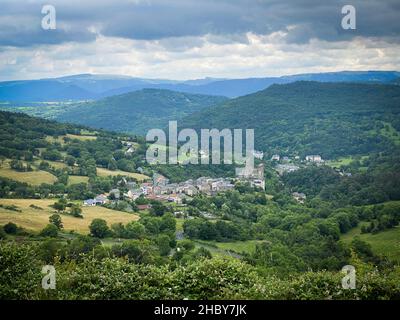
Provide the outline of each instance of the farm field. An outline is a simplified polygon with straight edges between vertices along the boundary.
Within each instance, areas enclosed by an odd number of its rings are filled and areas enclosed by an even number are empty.
[[[149,179],[149,177],[145,175],[137,173],[128,172],[119,170],[110,170],[103,168],[97,168],[97,175],[101,177],[111,176],[115,176],[119,175],[124,176],[131,177],[138,180],[138,181],[142,181],[148,179]]]
[[[0,176],[3,177],[21,182],[26,183],[33,185],[39,185],[43,183],[52,184],[58,179],[53,175],[45,171],[37,170],[39,171],[20,172],[13,170],[8,167],[4,166],[0,168]]]
[[[9,222],[12,222],[28,230],[37,232],[44,228],[49,222],[49,216],[55,213],[54,209],[50,207],[55,201],[50,199],[0,199],[0,205],[7,206],[15,205],[21,212],[6,209],[0,207],[0,225],[3,225]],[[83,219],[61,214],[65,232],[66,231],[74,230],[79,233],[85,234],[89,232],[89,226],[93,219],[98,218],[105,219],[110,227],[112,224],[120,222],[125,224],[131,221],[135,221],[139,219],[138,215],[113,210],[97,206],[95,207],[82,207]],[[42,210],[31,207],[31,205],[42,208]]]
[[[89,179],[89,177],[85,176],[76,176],[70,175],[68,179],[68,185],[83,183],[87,183]]]

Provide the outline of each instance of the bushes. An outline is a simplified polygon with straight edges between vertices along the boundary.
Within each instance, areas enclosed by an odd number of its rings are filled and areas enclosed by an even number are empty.
[[[341,281],[344,275],[339,272],[305,272],[282,280],[272,275],[260,276],[253,267],[241,261],[230,258],[202,259],[189,263],[185,266],[179,265],[173,267],[168,265],[140,264],[131,263],[126,259],[105,257],[98,259],[91,253],[74,262],[55,259],[54,263],[56,271],[57,290],[45,293],[41,288],[41,266],[47,263],[39,261],[38,248],[32,246],[0,243],[0,299],[39,299],[45,297],[57,299],[226,299],[400,299],[400,268],[388,269],[384,272],[379,272],[369,265],[358,261],[352,261],[357,271],[356,290],[344,290],[341,286]],[[139,241],[131,240],[121,247],[129,256],[131,251],[136,258],[136,249],[141,250]],[[58,248],[51,243],[56,252]]]
[[[11,222],[10,222],[3,226],[4,231],[8,234],[16,234],[18,230],[18,229],[17,225]]]
[[[103,238],[107,236],[110,232],[110,229],[109,229],[106,221],[102,219],[93,219],[93,220],[89,227],[91,235],[98,238]]]
[[[40,265],[36,258],[36,254],[33,247],[25,245],[18,245],[6,243],[0,243],[0,299],[29,299],[36,298],[36,293],[41,283]]]
[[[0,228],[0,241],[2,239],[6,239],[6,234],[3,228]]]
[[[308,272],[290,280],[290,285],[281,294],[281,299],[298,300],[324,300],[328,299],[341,300],[346,299],[369,300],[396,299],[400,298],[399,270],[395,270],[390,275],[379,273],[376,271],[370,271],[366,273],[357,273],[356,284],[356,289],[352,289],[346,290],[341,287],[341,280],[344,275],[340,273],[320,272]]]
[[[49,222],[57,227],[59,230],[63,228],[63,225],[61,217],[59,214],[54,214],[49,217]]]
[[[58,227],[53,224],[49,224],[40,232],[40,236],[47,237],[56,238],[58,235]]]

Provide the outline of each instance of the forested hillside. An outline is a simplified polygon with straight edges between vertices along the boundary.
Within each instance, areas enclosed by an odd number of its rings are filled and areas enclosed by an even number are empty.
[[[127,132],[144,135],[150,128],[167,128],[169,120],[179,120],[183,117],[205,108],[226,100],[227,98],[215,96],[211,96],[174,92],[166,90],[148,89],[143,90],[106,98],[98,101],[80,104],[70,108],[66,111],[57,115],[55,119],[61,121],[81,124],[93,127],[122,132]]]
[[[297,154],[303,157],[308,154],[318,154],[327,159],[350,155],[381,151],[391,148],[400,142],[400,137],[397,133],[400,129],[400,88],[397,86],[374,84],[338,83],[298,82],[292,84],[280,85],[274,85],[263,91],[228,101],[215,107],[205,109],[187,117],[180,123],[180,127],[207,128],[255,128],[255,145],[257,149],[266,151],[270,154],[277,153],[283,153],[293,155]]]

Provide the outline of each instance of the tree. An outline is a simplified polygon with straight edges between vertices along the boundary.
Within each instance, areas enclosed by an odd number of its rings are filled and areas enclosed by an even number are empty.
[[[53,204],[53,208],[57,210],[58,212],[65,211],[67,205],[66,200],[62,198],[63,199],[60,199],[56,202]]]
[[[195,259],[203,258],[210,259],[212,258],[212,256],[211,252],[207,249],[203,247],[201,247],[195,251],[194,256]]]
[[[50,237],[54,238],[58,236],[58,231],[59,229],[53,224],[49,224],[40,232],[40,236],[46,237]]]
[[[45,239],[47,240],[41,242],[38,248],[38,254],[41,260],[45,261],[47,263],[52,264],[54,263],[54,259],[55,257],[60,255],[60,253],[64,247],[65,246],[56,239]]]
[[[141,218],[140,221],[145,227],[147,234],[152,235],[157,235],[160,231],[160,219],[156,217],[147,216]]]
[[[125,237],[131,239],[138,239],[143,238],[143,237],[145,233],[145,227],[140,223],[136,221],[131,221],[133,222],[129,222],[125,227]]]
[[[60,215],[58,214],[54,214],[49,217],[49,222],[57,227],[59,230],[63,228],[62,220]]]
[[[111,225],[111,229],[113,232],[115,237],[121,238],[125,237],[125,227],[122,223],[118,222],[120,223],[115,223]]]
[[[113,171],[118,169],[117,165],[117,161],[116,163],[115,159],[110,159],[108,163],[107,169],[108,168],[109,170],[113,170]]]
[[[110,230],[107,225],[107,223],[105,220],[97,218],[98,219],[93,219],[89,227],[91,235],[98,238],[103,238],[107,236],[109,234]]]
[[[80,235],[76,238],[69,244],[67,253],[72,259],[76,259],[78,260],[82,257],[79,255],[91,252],[96,248],[101,245],[101,241],[99,239],[84,235]]]
[[[200,226],[199,231],[199,238],[203,240],[215,240],[217,236],[217,232],[214,223],[208,221],[204,221]]]
[[[83,218],[82,211],[81,207],[78,205],[75,204],[71,206],[70,214],[75,217],[79,218]]]
[[[17,225],[11,222],[10,222],[3,226],[4,231],[8,234],[16,234],[18,230],[18,229]]]
[[[176,231],[176,220],[172,214],[171,213],[167,213],[161,217],[160,227],[160,231],[164,232],[168,232],[173,233]]]
[[[76,161],[75,157],[74,157],[70,155],[68,155],[67,157],[66,155],[65,161],[68,166],[74,166]]]
[[[170,238],[168,235],[162,234],[156,238],[156,242],[159,248],[160,254],[160,255],[165,256],[169,254],[171,248],[170,247]]]
[[[160,202],[158,201],[153,201],[151,211],[153,215],[159,216],[163,216],[167,211],[167,207]]]

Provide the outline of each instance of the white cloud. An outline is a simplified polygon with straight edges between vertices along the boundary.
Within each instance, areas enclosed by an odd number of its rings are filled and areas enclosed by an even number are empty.
[[[214,36],[210,35],[188,38],[186,43],[194,44],[185,46],[185,39],[179,38],[168,40],[136,40],[99,36],[94,42],[80,43],[71,42],[55,45],[39,45],[29,49],[10,47],[0,52],[0,80],[42,78],[81,73],[93,73],[118,74],[152,78],[185,79],[201,78],[206,76],[232,78],[273,76],[309,72],[321,72],[345,70],[397,70],[400,64],[400,45],[395,42],[389,43],[382,39],[356,38],[351,41],[331,42],[315,39],[307,43],[288,43],[284,41],[286,35],[283,31],[263,36],[247,32],[247,41],[235,42],[214,41]],[[175,45],[180,46],[179,51]]]

